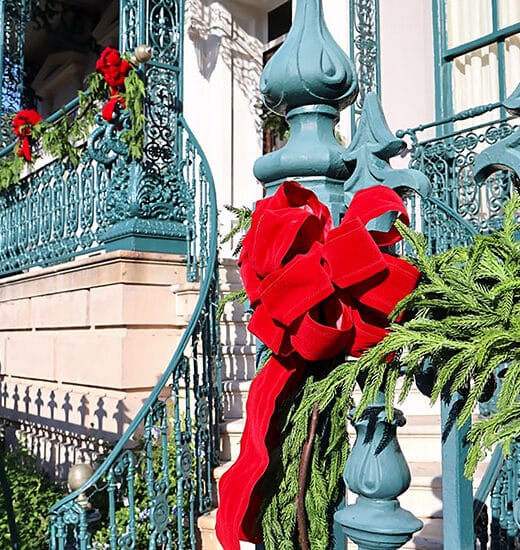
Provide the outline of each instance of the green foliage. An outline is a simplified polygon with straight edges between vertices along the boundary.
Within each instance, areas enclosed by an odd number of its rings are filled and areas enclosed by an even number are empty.
[[[19,182],[20,175],[24,167],[25,163],[24,159],[13,154],[10,158],[0,159],[0,189],[4,189],[10,186],[11,184]]]
[[[121,140],[127,145],[130,155],[137,159],[142,158],[143,152],[144,127],[145,119],[144,110],[145,86],[144,82],[136,70],[131,70],[125,80],[125,96],[126,108],[130,114],[130,128],[124,130],[121,135]]]
[[[61,160],[68,160],[74,165],[78,165],[80,152],[76,144],[87,139],[95,122],[95,116],[100,112],[102,105],[110,98],[110,89],[101,74],[94,72],[86,77],[86,91],[78,91],[79,107],[76,113],[67,113],[64,109],[58,118],[52,122],[45,120],[36,125],[32,129],[30,137],[33,150],[33,158],[36,159],[44,153]],[[140,159],[143,153],[144,127],[145,118],[144,110],[145,85],[137,70],[131,70],[125,80],[125,92],[122,96],[126,103],[126,107],[130,116],[130,126],[122,131],[120,138],[127,146],[129,153],[133,158]],[[23,158],[17,156],[18,143],[9,156],[0,160],[0,190],[14,183],[18,183],[22,170],[27,164]]]
[[[236,221],[229,233],[226,234],[221,240],[222,243],[226,243],[240,233],[246,232],[249,228],[251,224],[252,214],[252,210],[246,207],[238,208],[231,205],[224,205],[224,208],[236,216]],[[233,251],[233,255],[238,255],[241,249],[243,236],[240,240],[238,244]]]
[[[318,403],[319,419],[308,476],[305,498],[309,543],[312,550],[330,550],[334,545],[332,530],[334,524],[333,515],[343,494],[342,475],[348,452],[348,442],[346,438],[346,415],[352,404],[350,393],[344,390],[345,373],[350,369],[350,365],[345,364],[331,370],[324,376],[318,369],[307,376],[301,389],[285,413],[285,420],[281,432],[281,455],[274,458],[273,471],[281,473],[281,478],[274,484],[274,493],[269,498],[262,520],[264,543],[267,550],[292,550],[299,547],[296,514],[296,498],[298,491],[298,474],[303,446],[308,436],[308,426],[314,405]]]
[[[467,398],[457,420],[460,426],[469,418],[490,379],[498,367],[508,362],[507,372],[499,391],[497,401],[498,414],[492,419],[474,425],[469,435],[470,446],[465,475],[471,477],[485,449],[496,443],[503,445],[506,452],[512,440],[520,435],[519,411],[517,401],[520,394],[520,243],[518,239],[520,224],[515,216],[520,206],[520,197],[516,195],[505,206],[504,228],[492,234],[475,236],[472,246],[453,249],[432,257],[427,256],[425,238],[399,223],[398,228],[415,249],[417,257],[409,260],[416,265],[423,275],[416,290],[398,304],[392,315],[391,332],[384,340],[364,354],[347,376],[346,385],[351,388],[359,377],[366,378],[363,395],[357,413],[358,418],[369,403],[374,401],[379,388],[385,388],[387,413],[392,418],[394,401],[402,402],[408,393],[415,375],[419,373],[427,357],[434,366],[434,383],[431,398],[432,403],[441,397],[459,392]],[[395,381],[404,370],[404,384],[400,394],[396,396]],[[407,319],[402,325],[394,320],[406,311]]]
[[[228,294],[220,299],[216,313],[217,319],[221,319],[226,305],[229,303],[236,301],[240,304],[244,304],[248,298],[244,288],[239,290],[232,292]]]
[[[3,455],[5,469],[12,496],[12,500],[21,549],[36,548],[40,550],[48,549],[48,510],[49,504],[63,497],[66,491],[62,486],[50,482],[45,474],[38,469],[35,458],[26,451],[22,449]],[[11,540],[7,518],[5,497],[0,487],[0,548],[11,548]]]

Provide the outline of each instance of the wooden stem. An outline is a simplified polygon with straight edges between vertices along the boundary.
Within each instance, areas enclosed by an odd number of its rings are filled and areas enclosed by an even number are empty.
[[[316,431],[319,414],[319,403],[316,403],[313,408],[312,414],[310,422],[308,438],[304,444],[300,462],[298,479],[297,512],[297,522],[298,532],[301,550],[310,550],[310,546],[308,536],[307,521],[305,507],[305,494],[308,474]]]

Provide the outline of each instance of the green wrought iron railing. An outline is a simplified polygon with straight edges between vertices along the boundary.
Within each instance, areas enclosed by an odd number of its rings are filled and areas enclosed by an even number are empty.
[[[220,416],[220,369],[219,332],[215,317],[218,299],[216,198],[212,177],[205,157],[183,118],[179,117],[178,128],[183,147],[182,180],[193,195],[198,231],[192,242],[197,243],[192,252],[197,261],[197,269],[191,276],[200,282],[200,294],[188,325],[167,368],[147,400],[117,444],[84,486],[70,494],[51,508],[50,547],[54,549],[76,548],[80,549],[101,548],[194,548],[196,543],[195,520],[198,515],[209,510],[215,498],[212,482],[212,468],[218,464],[218,423]]]
[[[515,176],[509,171],[497,171],[480,184],[473,176],[473,166],[477,155],[488,146],[500,143],[519,128],[518,118],[511,116],[499,118],[490,122],[482,122],[459,129],[453,128],[457,122],[468,121],[501,108],[502,104],[498,103],[474,108],[446,119],[397,132],[398,137],[409,137],[410,166],[423,172],[431,182],[431,194],[425,199],[409,198],[409,209],[416,228],[426,235],[431,253],[438,253],[453,247],[467,245],[475,234],[492,232],[502,226],[504,203],[510,198]],[[505,459],[500,450],[496,450],[474,495],[473,506],[461,506],[461,501],[449,502],[457,491],[446,491],[443,495],[444,534],[459,530],[458,526],[468,522],[474,523],[474,540],[468,541],[468,547],[499,549],[514,549],[520,546],[520,496],[518,492],[520,477],[520,443],[514,446],[511,454]],[[443,446],[452,445],[443,460],[443,485],[452,483],[459,487],[468,483],[458,472],[463,471],[455,465],[463,456],[462,447],[466,430],[461,430],[451,443],[443,442]],[[481,414],[493,414],[493,399],[482,405]],[[434,138],[420,139],[419,133],[432,129],[437,130]],[[462,532],[458,544],[464,544],[464,536]],[[455,510],[454,514],[446,513],[446,510]]]
[[[94,160],[87,150],[87,143],[80,145],[82,152],[78,166],[74,166],[70,161],[55,159],[28,174],[17,184],[0,192],[0,274],[7,275],[38,265],[63,262],[79,254],[93,251],[102,247],[102,233],[109,223],[106,200],[112,167]],[[78,108],[78,101],[74,100],[47,119],[52,122],[64,115],[71,115]],[[0,158],[7,156],[15,146],[11,143],[0,152]]]

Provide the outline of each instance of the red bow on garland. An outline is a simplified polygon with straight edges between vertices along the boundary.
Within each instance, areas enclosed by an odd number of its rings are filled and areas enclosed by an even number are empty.
[[[123,110],[126,106],[124,96],[124,86],[125,78],[133,67],[130,63],[121,58],[120,52],[116,49],[106,46],[96,63],[96,71],[102,75],[110,88],[110,99],[105,105],[102,110],[102,117],[109,122],[113,122],[113,116],[117,105]]]
[[[239,458],[220,480],[220,503],[217,513],[217,535],[225,550],[239,550],[239,540],[260,543],[262,538],[260,516],[263,496],[258,485],[269,464],[269,454],[278,445],[279,431],[276,421],[277,407],[299,384],[304,375],[306,363],[331,359],[341,354],[357,356],[381,340],[387,333],[388,315],[399,301],[415,289],[420,273],[408,262],[385,253],[381,249],[400,241],[400,235],[394,226],[387,232],[369,231],[366,226],[371,220],[389,212],[395,212],[404,223],[410,223],[402,200],[394,191],[382,185],[358,191],[339,226],[333,229],[330,213],[314,193],[289,180],[283,183],[273,196],[259,201],[253,214],[251,227],[244,239],[239,263],[242,280],[254,311],[248,329],[272,350],[273,355],[252,382],[246,407],[246,420]]]
[[[30,137],[33,127],[40,122],[41,122],[42,118],[40,114],[34,110],[30,110],[22,110],[17,113],[13,119],[12,124],[14,134],[19,138],[20,145],[17,151],[17,155],[24,158],[28,162],[32,161]]]

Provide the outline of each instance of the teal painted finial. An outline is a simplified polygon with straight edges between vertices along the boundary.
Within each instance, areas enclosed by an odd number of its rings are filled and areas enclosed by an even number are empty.
[[[330,105],[340,110],[351,104],[355,99],[358,90],[355,70],[351,61],[331,36],[324,20],[321,0],[300,0],[297,4],[293,25],[284,43],[267,64],[261,76],[260,87],[266,106],[279,114],[285,114],[293,108],[313,104],[323,104]]]
[[[344,184],[345,202],[348,205],[356,191],[376,185],[384,185],[394,189],[412,189],[424,197],[429,193],[430,185],[428,178],[422,173],[413,169],[393,169],[388,161],[399,154],[405,146],[405,142],[395,137],[388,127],[379,99],[375,93],[368,93],[365,99],[356,133],[352,142],[346,151],[345,158],[351,174]]]
[[[264,184],[268,194],[273,194],[281,182],[288,179],[296,179],[314,191],[322,201],[328,204],[337,223],[344,208],[342,192],[343,183],[350,174],[344,160],[345,148],[337,142],[334,134],[335,126],[339,119],[339,111],[354,101],[358,90],[357,81],[353,64],[332,37],[324,21],[321,0],[298,0],[293,25],[284,43],[267,64],[261,77],[260,86],[265,105],[280,115],[285,115],[290,126],[290,136],[286,145],[279,150],[259,158],[255,163],[254,172],[257,179]]]

